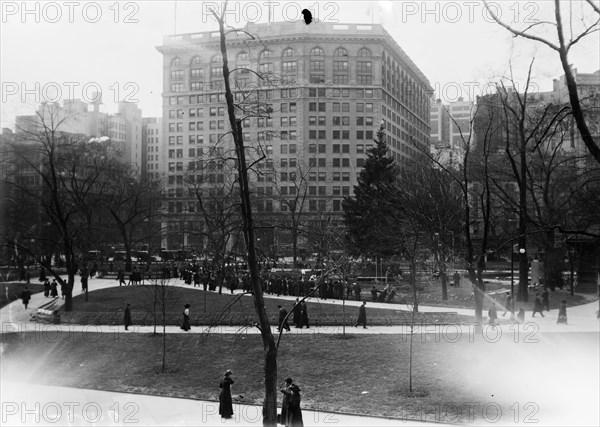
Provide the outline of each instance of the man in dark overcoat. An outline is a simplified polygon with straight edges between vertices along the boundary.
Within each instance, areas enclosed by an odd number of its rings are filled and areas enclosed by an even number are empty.
[[[127,304],[127,305],[124,312],[124,324],[125,330],[128,330],[128,328],[131,324],[131,317],[130,304]]]
[[[359,313],[357,321],[355,325],[355,327],[362,324],[365,329],[367,328],[366,323],[367,323],[366,314],[366,301],[363,301],[363,305],[359,307]]]

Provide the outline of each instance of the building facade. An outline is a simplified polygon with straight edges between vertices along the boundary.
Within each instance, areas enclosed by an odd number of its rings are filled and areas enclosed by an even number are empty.
[[[450,167],[458,167],[462,162],[465,150],[465,145],[470,143],[472,128],[472,122],[474,110],[474,103],[459,98],[458,101],[452,102],[448,104],[443,104],[439,99],[431,103],[430,111],[431,123],[431,153],[442,163]]]
[[[427,79],[381,25],[338,25],[323,23],[311,26],[287,23],[250,24],[243,29],[256,38],[250,39],[247,34],[231,32],[228,36],[227,45],[232,88],[239,107],[236,112],[243,121],[243,138],[246,145],[256,149],[258,161],[251,176],[257,217],[271,225],[289,222],[292,216],[303,215],[303,228],[319,224],[325,217],[338,224],[342,218],[342,199],[351,194],[379,126],[385,127],[390,153],[399,164],[425,158],[429,150],[429,100],[433,91]],[[202,156],[218,153],[232,142],[224,95],[219,33],[212,32],[168,36],[157,49],[163,54],[163,118],[162,171],[167,177],[168,213],[166,226],[180,237],[169,240],[169,250],[191,245],[187,232],[191,201],[187,196],[186,177]],[[272,232],[269,245],[282,255],[288,253],[291,244],[284,233]],[[227,175],[235,172],[222,169],[205,181],[209,185],[227,183]]]

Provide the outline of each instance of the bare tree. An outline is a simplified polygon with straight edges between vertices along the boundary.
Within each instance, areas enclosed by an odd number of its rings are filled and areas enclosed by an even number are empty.
[[[106,201],[106,207],[117,229],[126,253],[126,263],[125,270],[130,271],[132,267],[132,251],[136,245],[149,240],[161,230],[157,227],[153,227],[160,213],[161,199],[161,191],[159,181],[138,174],[137,170],[131,165],[123,165],[119,170],[120,178],[111,180],[110,193]]]
[[[243,222],[243,230],[247,252],[247,256],[255,308],[259,321],[258,326],[264,346],[264,374],[265,396],[263,406],[263,425],[276,426],[277,420],[277,348],[266,311],[258,270],[255,245],[255,234],[248,176],[248,165],[246,159],[246,150],[242,136],[242,122],[236,115],[234,99],[231,89],[230,80],[231,73],[228,62],[225,23],[225,13],[228,2],[225,2],[220,12],[213,10],[212,14],[219,24],[220,46],[223,64],[223,74],[228,115],[236,151],[241,214]]]
[[[89,142],[89,137],[65,133],[60,130],[74,115],[55,104],[42,104],[35,116],[30,118],[28,123],[15,134],[16,140],[9,143],[11,147],[11,159],[14,163],[15,172],[26,166],[32,180],[16,179],[8,181],[11,186],[29,199],[33,210],[40,209],[41,224],[27,231],[27,237],[22,235],[19,242],[12,239],[11,244],[28,253],[55,277],[65,292],[65,310],[72,311],[72,294],[75,276],[78,269],[77,259],[80,249],[86,247],[87,239],[83,235],[91,221],[89,213],[94,199],[103,191],[106,169],[111,167],[110,145]],[[67,274],[66,282],[61,276],[57,268],[63,259]],[[52,254],[58,255],[56,264],[52,262]],[[50,252],[39,253],[40,245]]]
[[[581,4],[581,21],[579,29],[574,31],[572,18],[569,23],[568,36],[563,20],[561,6],[568,7],[570,17],[575,7],[571,2],[567,3],[554,0],[554,21],[537,21],[521,29],[516,28],[504,22],[494,12],[486,0],[484,3],[486,8],[494,20],[501,26],[509,31],[516,37],[521,37],[541,43],[553,50],[558,54],[564,73],[569,96],[569,100],[573,116],[584,143],[593,157],[600,163],[600,148],[594,140],[588,127],[578,88],[568,56],[571,48],[588,36],[600,31],[600,9],[590,0],[584,2],[592,9],[584,13],[584,3]],[[543,36],[543,30],[549,26],[555,29],[557,36],[555,40]],[[586,23],[587,13],[591,19]]]

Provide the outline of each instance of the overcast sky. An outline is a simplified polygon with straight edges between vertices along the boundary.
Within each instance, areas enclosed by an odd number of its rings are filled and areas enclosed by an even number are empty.
[[[37,102],[56,98],[56,87],[61,91],[60,100],[71,98],[91,98],[95,86],[103,90],[104,111],[115,112],[117,100],[137,100],[144,117],[161,115],[162,68],[161,55],[156,49],[165,34],[196,32],[217,29],[206,11],[207,2],[192,1],[92,2],[85,1],[27,2],[25,11],[22,1],[2,1],[2,23],[0,27],[0,73],[2,84],[2,127],[14,127],[14,115],[33,113]],[[231,4],[230,24],[240,26],[247,20],[267,22],[270,8],[272,21],[296,21],[301,19],[300,10],[307,7],[322,21],[344,23],[381,23],[427,77],[438,96],[446,101],[453,101],[461,94],[466,98],[480,94],[486,83],[508,73],[510,61],[519,80],[523,77],[531,58],[535,55],[534,80],[541,90],[551,90],[552,79],[563,74],[557,55],[545,46],[520,39],[513,39],[507,31],[492,22],[482,3],[475,1],[347,1],[343,2],[325,1],[295,2],[259,0]],[[493,4],[503,19],[522,28],[538,20],[553,19],[553,1],[508,1],[504,0]],[[600,39],[597,32],[583,41],[571,52],[570,60],[580,72],[593,72],[600,69]],[[581,23],[582,10],[587,12],[587,21],[591,22],[591,9],[581,0],[572,0],[574,29]]]

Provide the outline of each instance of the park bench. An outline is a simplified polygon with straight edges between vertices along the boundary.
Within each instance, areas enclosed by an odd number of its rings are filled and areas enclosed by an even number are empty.
[[[59,298],[53,298],[53,299],[39,307],[35,312],[31,314],[31,320],[36,322],[45,323],[60,324],[60,315],[56,306],[56,302]]]

